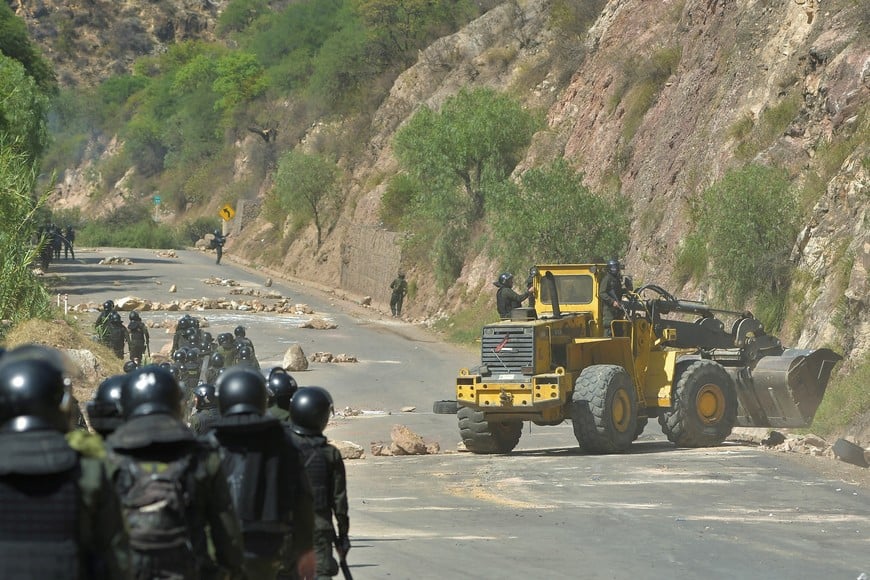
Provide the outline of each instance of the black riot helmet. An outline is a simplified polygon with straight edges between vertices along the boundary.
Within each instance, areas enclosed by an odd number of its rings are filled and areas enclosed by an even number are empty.
[[[114,325],[121,325],[122,323],[121,315],[117,312],[113,310],[109,316],[109,322]]]
[[[617,276],[620,272],[620,265],[617,259],[611,259],[607,261],[607,270],[612,274]]]
[[[238,356],[239,360],[243,360],[248,361],[253,360],[254,356],[253,350],[247,345],[242,345],[238,350]]]
[[[274,367],[270,373],[268,380],[267,385],[274,399],[274,403],[279,407],[285,410],[289,410],[292,397],[298,389],[298,384],[294,378],[281,367]]]
[[[38,430],[56,430],[62,432],[69,432],[72,401],[68,371],[68,362],[60,351],[36,345],[26,345],[6,352],[0,365],[0,431],[20,432]]]
[[[136,311],[134,310],[129,312],[129,320],[132,321],[141,321],[141,319],[140,314]]]
[[[150,365],[138,369],[129,375],[122,387],[121,396],[121,407],[125,420],[133,417],[160,414],[166,414],[180,420],[182,416],[182,408],[183,392],[177,381],[170,372],[156,365]]]
[[[86,403],[86,411],[91,425],[101,436],[106,437],[117,429],[123,422],[121,407],[121,394],[123,383],[127,380],[127,375],[114,375],[101,382],[94,394],[94,398]]]
[[[193,347],[188,349],[187,350],[187,362],[198,363],[200,359],[201,353],[199,348]]]
[[[105,311],[109,311],[114,309],[115,305],[113,301],[112,300],[108,300],[103,303],[103,310]]]
[[[194,390],[195,404],[196,409],[202,409],[214,405],[216,401],[216,390],[214,385],[205,383],[197,386],[198,387]]]
[[[201,338],[201,344],[204,345],[209,345],[213,343],[214,339],[213,335],[209,332],[207,331],[202,333]]]
[[[220,353],[212,353],[210,360],[210,366],[219,369],[224,367],[225,361],[224,356]]]
[[[236,338],[246,337],[246,330],[244,326],[239,325],[235,328],[233,333]]]
[[[188,356],[186,348],[179,348],[172,353],[172,358],[175,363],[180,365],[186,363]]]
[[[123,366],[123,372],[125,373],[129,373],[137,369],[139,365],[134,361],[130,360],[131,361],[126,361]]]
[[[290,408],[291,420],[293,424],[292,429],[297,433],[305,435],[321,435],[333,412],[333,402],[331,396],[327,390],[321,387],[313,387],[303,387],[298,389],[291,399]]]
[[[506,287],[511,288],[513,285],[513,274],[506,272],[500,275],[498,281],[498,285],[501,287]]]
[[[268,395],[264,376],[258,372],[252,369],[240,367],[232,367],[220,375],[216,382],[216,392],[220,413],[223,416],[247,413],[252,413],[263,416],[266,412]]]
[[[183,331],[191,327],[193,323],[191,316],[186,314],[180,318],[176,326],[177,330]]]
[[[232,345],[234,341],[233,334],[224,332],[226,333],[220,333],[217,338],[218,344],[225,347]]]

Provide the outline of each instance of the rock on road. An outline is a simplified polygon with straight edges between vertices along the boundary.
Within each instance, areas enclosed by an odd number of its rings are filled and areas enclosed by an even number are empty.
[[[366,458],[347,461],[352,543],[349,559],[355,579],[638,578],[687,579],[853,579],[870,570],[870,506],[865,470],[821,458],[808,461],[735,443],[704,449],[674,449],[651,424],[629,454],[594,456],[579,452],[569,423],[554,427],[526,426],[517,451],[500,457],[455,453],[459,439],[455,415],[432,415],[432,402],[452,397],[453,380],[459,367],[476,365],[478,352],[443,344],[419,328],[347,302],[309,286],[277,279],[270,289],[313,308],[316,314],[337,324],[333,330],[300,329],[298,317],[216,310],[194,313],[207,319],[213,334],[245,324],[264,368],[280,363],[288,344],[299,343],[307,355],[321,351],[357,356],[359,363],[311,363],[308,371],[293,373],[301,385],[322,385],[332,392],[338,412],[347,407],[361,411],[357,416],[337,416],[326,432],[334,440],[350,440],[366,448]],[[161,258],[148,249],[79,250],[75,262],[58,261],[50,272],[58,292],[68,294],[70,303],[103,301],[129,295],[160,301],[226,296],[227,288],[202,283],[212,275],[233,279],[246,286],[261,288],[267,275],[226,261],[217,267],[211,254],[180,250],[177,258]],[[389,441],[391,426],[403,423],[428,440],[439,442],[444,453],[424,456],[376,457],[369,453],[370,441]],[[113,255],[131,258],[133,265],[98,266],[99,259]],[[143,319],[178,319],[179,313],[143,312]],[[151,340],[158,346],[172,337],[154,329]]]

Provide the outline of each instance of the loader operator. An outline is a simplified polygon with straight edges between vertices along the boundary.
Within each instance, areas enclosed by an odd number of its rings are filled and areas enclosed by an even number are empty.
[[[527,289],[525,293],[519,294],[513,290],[513,282],[514,278],[512,274],[507,272],[501,274],[498,280],[493,284],[499,288],[496,295],[497,308],[500,318],[507,319],[511,317],[511,311],[522,306],[522,302],[533,294],[531,288]]]
[[[599,298],[603,306],[603,320],[604,336],[608,337],[612,336],[611,324],[613,320],[620,320],[624,319],[624,311],[620,303],[625,291],[621,274],[620,265],[617,259],[612,259],[607,261],[607,269],[605,274],[601,281],[599,288]]]

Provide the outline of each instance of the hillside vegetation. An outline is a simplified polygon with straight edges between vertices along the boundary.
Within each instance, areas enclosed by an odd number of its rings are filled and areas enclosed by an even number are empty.
[[[61,177],[50,201],[57,220],[80,225],[85,244],[180,245],[218,225],[215,210],[228,202],[255,201],[260,213],[238,218],[227,252],[250,262],[386,301],[388,282],[401,267],[417,288],[405,312],[466,337],[494,316],[490,282],[502,271],[524,272],[533,263],[621,258],[636,280],[668,285],[677,295],[753,312],[786,343],[801,347],[829,346],[847,355],[843,373],[866,367],[870,344],[869,118],[870,9],[865,1],[829,0],[818,12],[792,0],[766,2],[538,0],[500,2],[367,0],[231,1],[214,3],[195,19],[189,2],[164,0],[99,26],[115,33],[94,33],[83,18],[77,37],[55,19],[28,14],[28,25],[51,49],[55,64],[67,67],[77,42],[88,37],[104,48],[124,29],[131,42],[116,44],[131,58],[100,67],[99,82],[81,82],[98,74],[60,74],[63,86],[53,102],[43,184],[53,170]],[[175,35],[148,35],[173,14]],[[374,248],[398,246],[398,258]]]

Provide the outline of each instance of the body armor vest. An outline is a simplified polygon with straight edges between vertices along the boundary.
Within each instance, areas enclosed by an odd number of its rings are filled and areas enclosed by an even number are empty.
[[[28,475],[10,474],[0,478],[0,578],[10,580],[38,578],[71,579],[77,578],[79,573],[78,548],[78,480],[79,468],[77,464],[73,469],[53,474]]]

